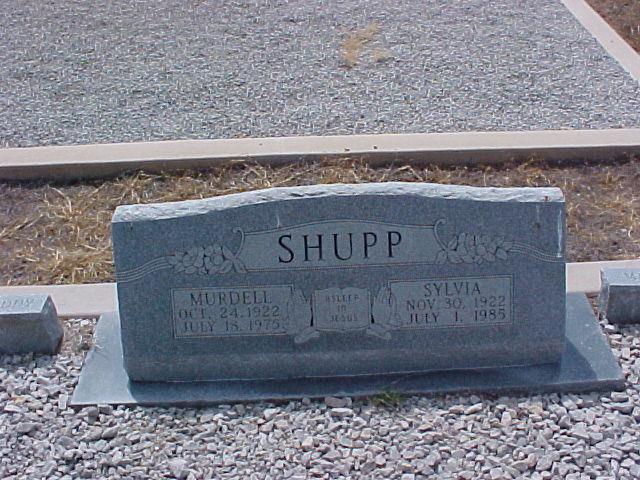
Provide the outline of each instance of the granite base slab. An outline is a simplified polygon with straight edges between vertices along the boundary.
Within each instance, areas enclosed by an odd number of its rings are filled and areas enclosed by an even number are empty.
[[[117,313],[104,314],[100,319],[94,335],[94,346],[88,354],[70,405],[77,407],[100,404],[113,404],[159,406],[200,406],[209,404],[266,400],[282,400],[306,397],[345,396],[357,397],[373,395],[383,391],[392,391],[405,394],[468,392],[507,393],[581,392],[597,390],[619,390],[625,387],[624,377],[592,310],[584,294],[567,294],[566,348],[559,364],[518,367],[412,373],[334,378],[310,378],[286,380],[235,381],[213,382],[130,382],[123,365],[119,318]]]

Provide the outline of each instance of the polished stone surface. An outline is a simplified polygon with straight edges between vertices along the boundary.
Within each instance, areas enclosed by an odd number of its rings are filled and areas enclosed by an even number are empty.
[[[201,405],[242,401],[278,400],[332,396],[368,396],[384,391],[393,391],[404,394],[412,394],[474,391],[479,392],[506,393],[581,392],[596,390],[622,390],[625,384],[622,372],[584,294],[567,294],[567,323],[565,347],[560,361],[556,364],[531,366],[371,376],[308,378],[285,380],[268,380],[205,382],[130,382],[124,368],[119,319],[116,313],[102,315],[95,332],[95,347],[89,352],[77,387],[70,405],[77,406],[100,404],[158,405]]]
[[[42,294],[29,294],[25,295],[0,295],[0,354],[36,353],[51,354],[58,352],[63,336],[63,329],[58,319],[55,307],[50,297]]]
[[[125,365],[132,379],[140,381],[178,381],[288,378],[359,375],[538,364],[558,361],[564,349],[565,307],[565,242],[564,201],[561,190],[553,188],[483,188],[417,183],[382,183],[355,185],[322,185],[262,190],[195,201],[118,207],[113,220],[113,241]]]
[[[618,269],[606,268],[601,270],[601,290],[599,300],[600,309],[610,322],[616,324],[627,324],[640,323],[640,268],[632,268]]]

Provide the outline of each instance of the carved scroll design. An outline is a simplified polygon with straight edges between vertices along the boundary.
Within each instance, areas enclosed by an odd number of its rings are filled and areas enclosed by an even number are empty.
[[[176,273],[206,275],[219,275],[231,272],[243,273],[247,271],[239,256],[244,244],[245,234],[241,228],[236,227],[231,231],[241,235],[241,242],[237,252],[233,253],[230,249],[223,245],[215,244],[191,248],[185,251],[174,252],[146,263],[139,267],[116,273],[117,281],[121,283],[135,281],[160,270],[171,269]]]
[[[320,329],[313,324],[314,313],[311,303],[300,290],[294,289],[287,305],[287,309],[290,322],[289,333],[293,335],[295,344],[302,344],[319,337],[327,329]],[[368,319],[366,329],[360,326],[349,330],[354,331],[364,331],[365,334],[374,336],[386,340],[392,339],[390,331],[394,326],[395,307],[396,301],[389,287],[383,287],[372,302],[372,314]]]
[[[367,331],[368,334],[387,340],[391,339],[390,329],[396,326],[395,318],[397,305],[396,299],[389,287],[382,287],[379,291],[377,296],[373,299],[372,312],[373,321],[370,328]]]
[[[320,334],[312,325],[312,311],[310,301],[306,300],[303,293],[298,289],[293,289],[291,296],[287,304],[288,317],[291,323],[289,333],[294,336],[294,343],[299,344],[304,343],[314,338],[318,338]]]
[[[508,253],[518,253],[529,256],[544,262],[563,262],[562,254],[551,255],[527,244],[505,240],[504,236],[496,236],[482,235],[465,232],[460,233],[452,237],[448,242],[444,242],[438,232],[438,227],[445,223],[445,219],[440,219],[435,223],[434,232],[435,237],[441,249],[436,255],[435,264],[442,265],[448,262],[455,264],[465,263],[472,264],[492,263],[501,260],[508,260]]]

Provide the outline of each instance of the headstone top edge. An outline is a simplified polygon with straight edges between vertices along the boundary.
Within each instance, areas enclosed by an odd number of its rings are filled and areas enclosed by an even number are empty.
[[[640,285],[640,268],[625,267],[627,268],[619,267],[603,267],[600,271],[600,275],[603,285]]]
[[[25,313],[39,313],[51,299],[49,294],[32,293],[30,294],[0,294],[0,314]],[[18,301],[13,307],[8,304]],[[30,301],[25,303],[25,299]]]
[[[149,204],[122,205],[117,207],[112,219],[112,223],[166,219],[205,214],[210,212],[251,205],[306,198],[319,198],[329,196],[390,195],[408,195],[455,200],[465,200],[489,202],[504,202],[541,203],[564,202],[564,196],[561,190],[555,187],[480,187],[413,182],[383,182],[381,183],[347,184],[326,184],[290,187],[277,187],[201,199]]]

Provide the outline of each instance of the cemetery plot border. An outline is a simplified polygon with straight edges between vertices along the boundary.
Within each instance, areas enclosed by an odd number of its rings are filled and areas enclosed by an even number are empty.
[[[373,164],[385,165],[399,160],[415,165],[474,165],[499,164],[510,161],[528,161],[533,158],[553,162],[608,161],[640,155],[640,128],[631,129],[498,132],[476,132],[285,137],[165,141],[130,143],[14,148],[0,149],[0,180],[8,181],[49,180],[65,180],[83,178],[104,178],[135,170],[157,172],[214,167],[239,161],[247,161],[275,165],[322,159],[364,159]]]
[[[640,54],[636,51],[584,0],[561,0],[565,6],[577,19],[596,39],[609,54],[636,80],[640,82]]]

